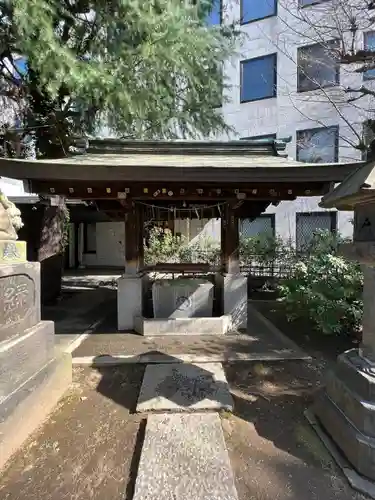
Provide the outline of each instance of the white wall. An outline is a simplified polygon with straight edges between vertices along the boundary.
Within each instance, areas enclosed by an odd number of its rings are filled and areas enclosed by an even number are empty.
[[[83,265],[89,267],[125,267],[125,222],[121,221],[117,222],[101,222],[96,224],[96,253],[83,254]]]
[[[302,197],[292,201],[282,201],[277,207],[270,205],[265,212],[267,214],[275,213],[275,229],[276,235],[282,238],[286,241],[290,240],[294,245],[296,241],[296,213],[303,212],[316,212],[323,211],[318,205],[320,198],[310,197]],[[340,234],[345,237],[352,237],[353,233],[353,226],[351,222],[353,218],[353,212],[337,212],[337,229]]]
[[[30,194],[25,188],[27,184],[23,182],[25,181],[20,180],[3,177],[0,177],[0,190],[7,196],[26,196]]]

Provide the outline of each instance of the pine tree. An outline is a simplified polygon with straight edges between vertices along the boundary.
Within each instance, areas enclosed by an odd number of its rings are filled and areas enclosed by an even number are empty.
[[[7,93],[16,91],[17,97],[25,101],[27,112],[24,126],[35,128],[40,152],[54,157],[67,152],[73,134],[93,133],[104,121],[118,136],[141,139],[154,138],[199,137],[227,131],[227,127],[216,107],[222,100],[223,87],[227,84],[222,77],[223,64],[235,51],[238,34],[233,26],[207,26],[205,20],[215,0],[187,1],[171,0],[0,0],[0,45],[3,49],[0,60],[7,85]],[[7,61],[14,65],[14,54],[21,54],[27,58],[28,70],[15,87],[12,78],[6,71]]]

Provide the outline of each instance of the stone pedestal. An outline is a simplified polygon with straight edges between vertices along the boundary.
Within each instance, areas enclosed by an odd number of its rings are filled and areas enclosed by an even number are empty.
[[[118,330],[135,330],[135,318],[141,316],[142,317],[144,284],[142,274],[125,274],[118,279],[117,305],[118,317]]]
[[[375,377],[371,373],[372,366],[361,357],[356,348],[339,356],[334,370],[328,375],[325,390],[319,396],[314,404],[313,409],[320,422],[349,461],[359,473],[375,481]]]
[[[16,449],[40,423],[51,410],[68,387],[71,381],[71,356],[56,359],[54,345],[54,323],[41,321],[40,300],[40,263],[16,262],[5,265],[6,257],[0,261],[0,467],[2,467]],[[14,242],[16,250],[22,248],[19,242]],[[15,261],[20,259],[15,255]]]
[[[360,348],[348,351],[338,357],[334,370],[328,374],[325,390],[319,396],[315,402],[313,409],[321,424],[347,459],[360,474],[375,482],[375,269],[366,265],[371,262],[375,247],[374,243],[357,242],[352,244],[345,244],[340,251],[348,258],[361,262],[363,266],[364,280],[363,300],[364,308],[362,342]]]
[[[223,277],[223,286],[222,290],[223,298],[223,314],[232,316],[231,325],[233,329],[247,329],[248,296],[247,293],[247,277],[239,272],[235,274],[225,274]]]

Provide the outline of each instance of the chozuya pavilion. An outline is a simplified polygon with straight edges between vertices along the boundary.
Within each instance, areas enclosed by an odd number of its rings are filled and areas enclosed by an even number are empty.
[[[29,192],[45,195],[96,201],[98,209],[122,214],[125,226],[124,273],[118,282],[118,330],[136,330],[141,334],[202,333],[224,333],[230,329],[247,327],[247,278],[241,274],[239,264],[239,218],[257,218],[271,203],[276,204],[282,200],[292,200],[299,196],[323,196],[357,168],[359,164],[307,164],[294,161],[285,157],[285,142],[273,140],[257,141],[202,142],[176,141],[124,141],[112,140],[91,140],[85,154],[50,160],[0,159],[0,175],[29,181]],[[145,221],[155,216],[157,210],[159,217],[177,218],[196,217],[221,219],[221,264],[214,269],[203,263],[189,264],[169,264],[161,262],[152,268],[144,265],[143,253]],[[184,280],[150,283],[149,275],[156,271],[184,274]],[[154,295],[154,315],[146,314],[145,299],[151,288]]]

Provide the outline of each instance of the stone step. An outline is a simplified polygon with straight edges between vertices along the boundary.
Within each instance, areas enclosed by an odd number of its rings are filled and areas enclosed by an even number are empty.
[[[370,372],[371,367],[368,364],[358,353],[358,349],[352,349],[338,356],[334,370],[337,377],[354,393],[358,395],[360,399],[375,404],[375,377]]]
[[[136,408],[136,412],[163,412],[170,411],[179,412],[227,410],[232,410],[233,402],[223,368],[221,363],[192,364],[186,363],[172,363],[166,364],[147,365]]]
[[[169,319],[136,317],[135,320],[135,331],[144,336],[159,336],[194,335],[225,335],[231,328],[232,320],[230,315],[218,317],[207,317],[185,318],[167,318]]]
[[[148,417],[145,437],[141,454],[135,488],[134,500],[238,500],[235,484],[219,416],[215,413],[186,415],[180,414],[170,414],[152,415]]]
[[[326,391],[331,400],[335,403],[346,416],[354,425],[358,430],[368,436],[375,438],[375,404],[361,400],[360,396],[350,390],[344,382],[336,376],[334,372],[330,372],[327,374],[326,387]]]
[[[375,439],[360,432],[328,395],[324,390],[315,401],[313,407],[313,411],[327,432],[331,437],[357,471],[368,478],[375,480]]]

